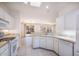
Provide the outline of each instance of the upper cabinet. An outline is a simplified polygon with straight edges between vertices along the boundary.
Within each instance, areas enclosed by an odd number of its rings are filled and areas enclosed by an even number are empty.
[[[60,32],[64,31],[69,30],[75,31],[76,29],[76,22],[78,13],[74,11],[72,11],[64,15],[57,18],[56,21],[56,32]]]
[[[63,31],[64,31],[64,16],[60,16],[62,17],[58,17],[56,20],[56,32],[59,33]]]
[[[71,12],[69,13],[64,16],[64,26],[65,30],[76,30],[76,22],[77,14],[75,12]]]
[[[5,29],[10,29],[11,28],[13,24],[12,20],[13,20],[12,16],[3,9],[0,7],[0,28]]]
[[[0,6],[0,18],[4,19],[4,11]]]
[[[0,19],[0,28],[3,27],[7,27],[9,24],[9,22],[1,18]]]

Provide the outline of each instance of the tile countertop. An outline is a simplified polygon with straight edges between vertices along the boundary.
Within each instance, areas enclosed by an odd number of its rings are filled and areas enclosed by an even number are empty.
[[[74,38],[62,36],[54,35],[54,38],[60,39],[66,41],[73,43],[77,42],[76,41],[76,39]]]

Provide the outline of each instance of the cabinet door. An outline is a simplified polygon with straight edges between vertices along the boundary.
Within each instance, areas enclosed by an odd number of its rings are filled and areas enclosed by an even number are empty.
[[[4,11],[0,6],[0,18],[4,19]]]
[[[25,41],[26,39],[26,45],[29,46],[29,45],[32,46],[32,37],[30,36],[26,36]]]
[[[72,43],[62,40],[59,40],[59,55],[64,56],[72,56],[73,54],[73,49],[72,51],[73,48]]]
[[[46,48],[46,38],[44,37],[40,37],[40,47],[42,48]]]
[[[76,30],[76,14],[74,12],[70,12],[72,13],[69,13],[66,15],[65,16],[64,22],[65,30]]]
[[[6,28],[8,23],[7,22],[5,18],[5,12],[0,6],[0,28],[5,29]]]
[[[64,16],[60,17],[59,16],[56,20],[56,31],[57,33],[61,33],[64,29]]]
[[[0,48],[0,56],[8,56],[10,52],[9,51],[9,46],[7,42],[3,47]]]
[[[9,56],[9,50],[7,49],[0,55],[3,56]]]
[[[11,45],[11,56],[16,56],[17,50],[17,42],[13,43]]]
[[[77,23],[77,27],[76,38],[76,43],[74,45],[74,54],[75,56],[79,56],[79,15],[77,15],[77,21],[76,19]],[[77,13],[79,14],[79,10]]]
[[[53,38],[51,37],[46,37],[47,41],[46,45],[47,47],[46,48],[50,50],[53,50]]]
[[[8,50],[8,43],[6,44],[2,47],[0,49],[0,54],[2,54],[7,48]]]
[[[59,39],[55,38],[54,39],[54,51],[59,54]]]
[[[33,38],[33,48],[39,48],[39,44],[40,40],[39,42],[40,38],[41,37],[37,36]]]

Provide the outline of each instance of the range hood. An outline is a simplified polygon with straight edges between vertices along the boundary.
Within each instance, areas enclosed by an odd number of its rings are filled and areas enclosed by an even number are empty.
[[[0,19],[0,27],[6,27],[9,23],[9,22],[1,18]]]

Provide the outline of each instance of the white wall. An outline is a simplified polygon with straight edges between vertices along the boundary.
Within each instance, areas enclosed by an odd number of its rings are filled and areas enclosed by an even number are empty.
[[[59,10],[58,15],[56,19],[57,22],[55,23],[60,22],[61,24],[56,25],[60,27],[61,28],[57,28],[57,31],[61,32],[62,30],[66,31],[64,30],[76,30],[76,25],[75,16],[73,12],[74,10],[79,9],[79,8],[78,4],[74,3],[73,5],[73,3],[67,4],[64,3],[61,9]],[[64,21],[64,22],[63,23],[63,21]],[[63,25],[64,25],[64,26],[63,27]]]
[[[58,16],[62,16],[68,13],[69,12],[73,11],[74,10],[79,9],[79,7],[78,3],[71,3],[69,4],[64,4],[60,11],[59,12]]]
[[[25,22],[32,23],[43,23],[47,24],[45,23],[50,24],[55,23],[55,15],[46,15],[48,14],[44,15],[43,13],[39,14],[40,13],[36,14],[38,13],[32,13],[22,12],[20,15],[21,20]],[[42,17],[42,15],[43,15],[43,16]]]

